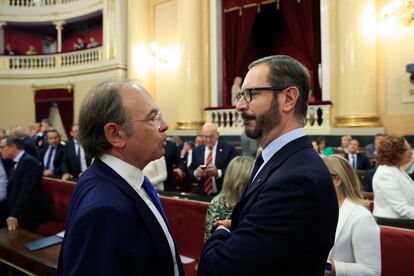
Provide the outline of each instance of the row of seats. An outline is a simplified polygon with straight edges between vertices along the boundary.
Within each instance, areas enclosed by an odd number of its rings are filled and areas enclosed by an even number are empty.
[[[206,212],[208,207],[208,203],[194,200],[187,200],[162,196],[161,201],[167,216],[179,249],[180,254],[194,259],[197,261],[183,266],[187,276],[196,275],[196,269],[200,253],[204,240],[204,228]],[[410,276],[414,275],[414,267],[411,262],[414,258],[414,230],[410,229],[393,227],[381,225],[381,221],[378,221],[380,225],[381,237],[382,276]],[[49,178],[43,178],[43,187],[49,202],[49,218],[39,228],[39,234],[46,236],[52,235],[64,230],[64,226],[67,210],[76,183]]]

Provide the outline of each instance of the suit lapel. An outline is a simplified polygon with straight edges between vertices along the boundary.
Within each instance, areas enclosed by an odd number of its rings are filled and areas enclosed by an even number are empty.
[[[161,258],[171,265],[173,267],[172,257],[170,248],[166,237],[163,230],[158,221],[151,211],[148,206],[144,201],[130,185],[120,176],[111,168],[104,163],[100,160],[96,159],[93,164],[91,168],[95,166],[103,167],[97,171],[101,172],[104,171],[109,173],[102,175],[107,178],[132,200],[135,202],[136,210],[144,221],[149,233],[150,233],[153,242]],[[171,236],[174,237],[170,229],[169,229]],[[166,220],[167,228],[169,223]]]

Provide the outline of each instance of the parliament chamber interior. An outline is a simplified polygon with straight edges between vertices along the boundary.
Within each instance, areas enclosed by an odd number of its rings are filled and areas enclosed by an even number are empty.
[[[6,219],[1,223],[0,238],[0,275],[56,275],[61,244],[56,244],[34,251],[27,250],[26,244],[64,231],[70,203],[78,180],[95,160],[85,155],[77,141],[82,103],[90,90],[103,81],[117,79],[139,84],[147,90],[162,114],[162,119],[168,126],[165,156],[150,163],[153,167],[142,170],[157,190],[184,267],[185,275],[196,275],[207,233],[206,218],[213,195],[219,194],[225,171],[232,157],[247,156],[254,160],[263,148],[244,135],[244,118],[236,106],[243,96],[239,93],[250,63],[262,57],[276,55],[290,56],[302,63],[310,72],[310,90],[304,130],[322,159],[332,155],[340,155],[349,162],[358,178],[361,195],[380,230],[380,271],[375,274],[341,274],[338,269],[337,275],[414,275],[414,184],[414,160],[411,147],[414,143],[414,55],[411,47],[414,43],[414,0],[408,0],[168,0],[0,0],[0,134],[1,148],[0,189],[8,189],[15,166],[7,157],[8,137],[19,137],[23,141],[24,149],[42,164],[43,172],[40,188],[45,211],[35,230],[21,228],[17,234],[7,230]],[[383,204],[376,195],[376,170],[384,164],[377,154],[385,141],[395,142],[399,136],[405,145],[410,158],[403,165],[392,159],[384,163],[401,166],[406,181],[413,187],[394,188],[408,199],[399,200],[400,216],[381,217],[374,211],[377,203]],[[196,175],[195,159],[196,149],[204,146],[206,135],[202,132],[207,123],[215,132],[215,139],[234,149],[218,174],[213,193],[200,189],[200,178]],[[0,200],[0,209],[9,205],[8,194]],[[70,153],[78,169],[71,171]],[[351,163],[355,155],[358,164]],[[234,181],[241,174],[233,174]]]

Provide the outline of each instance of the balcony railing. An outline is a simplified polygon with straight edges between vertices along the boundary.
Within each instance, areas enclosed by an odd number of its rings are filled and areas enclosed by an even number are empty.
[[[239,112],[238,113],[234,107],[228,107],[218,108],[213,107],[207,108],[205,110],[207,117],[207,121],[213,122],[217,124],[220,133],[226,135],[239,135],[243,129],[243,120]],[[329,128],[331,127],[330,122],[330,117],[331,103],[324,103],[322,104],[310,104],[308,109],[307,116],[307,121],[305,127],[305,131],[312,132],[320,132],[321,134],[326,133]]]
[[[85,50],[66,53],[47,55],[36,55],[14,56],[0,56],[0,69],[22,70],[31,69],[42,69],[59,68],[66,67],[77,66],[99,62],[102,58],[102,47],[96,47],[98,48],[89,49]]]
[[[3,4],[15,7],[26,7],[45,6],[51,6],[69,3],[72,2],[77,2],[81,0],[0,0],[0,4]]]

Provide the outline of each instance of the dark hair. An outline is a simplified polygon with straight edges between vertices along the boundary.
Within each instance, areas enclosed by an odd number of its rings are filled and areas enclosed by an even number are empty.
[[[9,146],[15,145],[17,149],[22,150],[24,149],[24,145],[22,140],[15,136],[11,135],[3,138],[4,139],[6,139],[6,143],[8,147]]]
[[[52,129],[54,128],[50,129],[49,128],[46,132],[46,135],[50,133],[56,133],[60,139],[60,134],[57,129]]]
[[[293,86],[298,88],[300,95],[298,98],[295,108],[295,113],[299,120],[305,125],[308,106],[308,99],[310,92],[310,74],[307,68],[297,60],[289,56],[283,55],[274,55],[259,59],[251,63],[248,67],[249,69],[258,64],[264,63],[269,66],[270,72],[267,77],[267,79],[271,86],[275,87],[286,88]]]
[[[377,150],[376,163],[378,165],[383,165],[394,166],[400,162],[402,156],[407,150],[405,143],[406,139],[402,136],[398,136],[390,135],[385,137],[381,143]]]
[[[50,127],[52,125],[49,119],[45,118],[46,119],[42,119],[41,122],[41,123],[45,123],[49,125]]]
[[[97,158],[99,157],[110,149],[111,145],[106,139],[104,131],[104,126],[110,122],[114,123],[125,129],[127,135],[131,135],[131,125],[129,116],[125,110],[122,97],[121,97],[120,93],[124,87],[131,84],[126,81],[118,80],[109,80],[99,84],[89,92],[83,101],[81,106],[79,118],[79,140],[83,147],[87,155]]]

